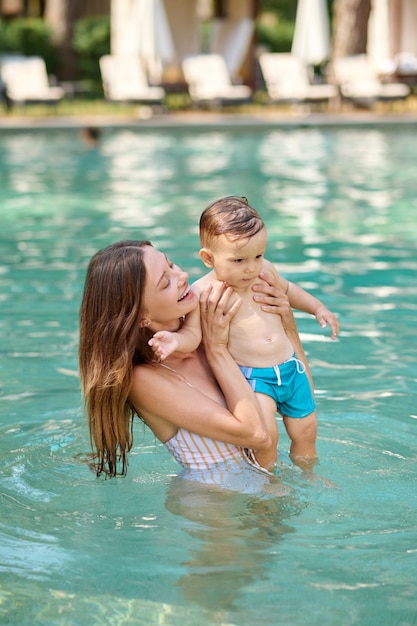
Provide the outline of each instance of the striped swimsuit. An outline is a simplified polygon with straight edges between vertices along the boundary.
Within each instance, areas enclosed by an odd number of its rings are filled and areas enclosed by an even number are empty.
[[[194,470],[204,470],[209,469],[218,464],[227,461],[234,460],[238,462],[243,459],[247,458],[242,449],[234,445],[221,442],[202,436],[196,434],[182,428],[179,428],[176,434],[164,444],[175,459],[179,464],[186,468]]]
[[[215,484],[238,491],[248,491],[248,484],[252,485],[255,491],[259,489],[258,481],[254,477],[254,469],[259,476],[260,474],[262,483],[271,476],[270,472],[258,464],[252,450],[241,448],[232,444],[221,442],[189,431],[179,427],[177,433],[170,439],[163,444],[174,458],[184,469],[184,477],[208,484]],[[173,372],[183,380],[187,385],[192,386],[181,374],[164,364],[159,364]],[[248,474],[247,480],[244,480],[244,474]]]

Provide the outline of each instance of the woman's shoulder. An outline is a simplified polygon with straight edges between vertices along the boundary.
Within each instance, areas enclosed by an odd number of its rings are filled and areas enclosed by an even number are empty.
[[[158,398],[164,397],[171,394],[166,394],[164,375],[156,363],[149,363],[134,366],[131,387],[129,395],[129,400],[137,413],[145,424],[151,429],[154,434],[161,442],[165,442],[175,435],[178,430],[174,422],[167,418],[170,411],[163,403],[158,402]]]
[[[155,362],[135,365],[133,369],[132,382],[132,391],[134,394],[137,387],[142,394],[149,390],[149,386],[153,387],[167,383],[171,384],[176,381],[181,380],[187,383],[187,372],[192,371],[200,366],[204,360],[204,354],[203,350],[197,350],[192,353],[187,353],[187,355],[176,359],[170,359],[169,362]]]
[[[133,366],[131,385],[129,395],[130,399],[135,399],[143,394],[143,390],[147,388],[147,386],[157,379],[158,375],[156,368],[156,363],[143,363],[141,364],[137,364]]]
[[[192,358],[170,358],[169,364],[161,363],[142,364],[134,366],[131,387],[129,394],[129,401],[141,418],[151,429],[159,440],[165,442],[177,432],[177,428],[194,419],[196,414],[196,407],[201,405],[203,397],[198,389],[201,383],[201,377],[199,377],[201,361],[197,353],[193,353]]]

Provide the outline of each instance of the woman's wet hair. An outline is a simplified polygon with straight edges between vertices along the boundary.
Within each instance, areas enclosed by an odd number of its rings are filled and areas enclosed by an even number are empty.
[[[126,240],[111,245],[98,252],[92,257],[87,270],[83,297],[80,312],[80,332],[79,355],[80,378],[89,420],[91,441],[96,454],[95,468],[98,476],[103,472],[109,475],[126,474],[126,455],[132,445],[132,422],[135,412],[128,399],[134,364],[151,362],[154,356],[148,342],[152,334],[150,330],[140,325],[143,307],[143,297],[146,280],[146,267],[144,261],[144,252],[147,246],[153,245],[148,241],[136,241]]]

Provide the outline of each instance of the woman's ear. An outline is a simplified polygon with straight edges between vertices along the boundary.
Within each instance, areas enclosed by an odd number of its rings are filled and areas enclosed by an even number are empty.
[[[145,318],[144,318],[139,321],[139,326],[140,328],[149,327],[149,326],[151,322]]]
[[[210,250],[206,248],[201,248],[199,252],[199,255],[201,259],[205,266],[209,268],[213,268],[213,262],[214,264],[213,256]]]

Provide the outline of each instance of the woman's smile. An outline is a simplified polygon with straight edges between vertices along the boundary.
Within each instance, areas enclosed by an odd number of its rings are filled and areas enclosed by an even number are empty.
[[[190,292],[191,290],[189,285],[187,285],[187,287],[185,291],[183,293],[178,300],[178,302],[179,302],[186,298]]]

